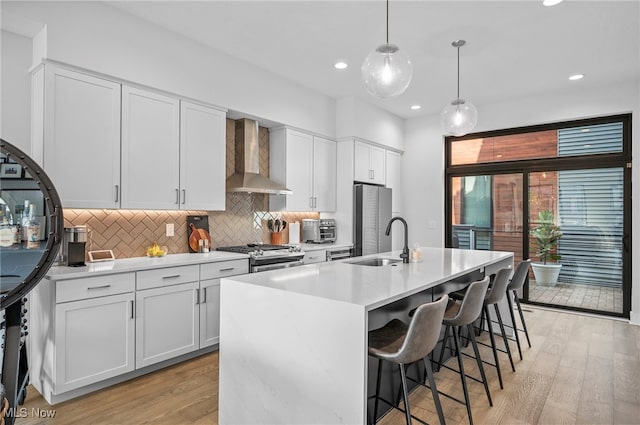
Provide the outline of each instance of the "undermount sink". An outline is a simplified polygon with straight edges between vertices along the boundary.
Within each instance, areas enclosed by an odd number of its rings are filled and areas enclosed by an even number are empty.
[[[384,266],[396,263],[403,261],[399,259],[381,258],[371,258],[364,260],[348,262],[349,264],[367,266],[373,266],[375,267]]]

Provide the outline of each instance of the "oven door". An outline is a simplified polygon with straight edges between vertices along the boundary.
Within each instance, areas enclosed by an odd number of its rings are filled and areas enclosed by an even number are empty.
[[[294,261],[284,262],[270,264],[260,265],[252,265],[250,271],[252,273],[267,271],[272,270],[288,268],[293,267],[305,265],[304,264],[303,260],[298,260]]]

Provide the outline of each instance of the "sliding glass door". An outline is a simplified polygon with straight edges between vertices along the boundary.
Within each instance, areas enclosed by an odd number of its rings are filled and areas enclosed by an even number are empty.
[[[562,234],[553,250],[554,260],[545,265],[540,262],[540,247],[535,237],[530,240],[530,256],[533,261],[533,275],[529,286],[528,301],[619,314],[623,314],[624,210],[624,168],[603,168],[599,169],[565,170],[554,172],[531,173],[529,179],[529,217],[530,229],[540,227],[540,213],[552,212],[555,224]],[[549,281],[542,277],[548,267],[558,268],[558,277]]]
[[[447,139],[447,246],[463,249],[495,250],[513,252],[517,262],[524,258],[531,258],[533,266],[521,297],[526,302],[628,317],[630,308],[631,275],[630,228],[630,155],[630,116],[617,116],[603,119],[557,124],[558,129],[544,126],[494,133]]]

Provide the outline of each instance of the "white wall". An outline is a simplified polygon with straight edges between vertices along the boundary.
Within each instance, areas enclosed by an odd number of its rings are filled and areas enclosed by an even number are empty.
[[[444,144],[438,116],[434,115],[407,120],[405,127],[405,147],[403,176],[406,217],[409,223],[411,243],[418,242],[428,246],[444,246]],[[622,113],[633,113],[632,138],[632,152],[640,152],[640,81],[613,85],[589,92],[576,90],[572,92],[549,94],[520,100],[488,105],[478,105],[479,123],[474,131],[486,131]],[[640,172],[637,163],[632,172],[632,227],[633,253],[640,253]],[[631,322],[640,325],[640,256],[635,254],[632,265],[633,285]]]
[[[409,247],[417,242],[424,246],[440,247],[444,245],[444,139],[439,126],[439,115],[433,115],[407,120],[405,124],[405,135],[402,176],[403,186],[404,215],[409,225]]]
[[[250,115],[308,130],[331,137],[335,136],[335,100],[219,52],[98,2],[2,2],[2,10],[47,25],[47,52],[48,58],[195,99],[221,106]]]
[[[336,103],[336,137],[340,139],[348,137],[356,137],[370,141],[399,150],[403,150],[404,128],[404,120],[397,116],[381,109],[373,105],[352,97],[346,98],[338,99]]]
[[[0,31],[1,50],[0,93],[0,136],[26,153],[30,155],[30,76],[28,71],[31,61],[31,39],[6,31]]]

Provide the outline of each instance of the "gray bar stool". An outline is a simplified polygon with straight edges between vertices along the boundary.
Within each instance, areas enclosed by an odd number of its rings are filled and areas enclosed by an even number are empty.
[[[423,421],[411,415],[410,411],[406,372],[406,365],[420,361],[432,351],[438,341],[448,297],[444,296],[436,302],[423,304],[418,307],[409,325],[398,319],[394,319],[381,328],[368,332],[369,347],[368,351],[371,356],[379,359],[377,376],[373,423],[375,423],[377,417],[378,401],[381,400],[393,407],[405,413],[407,425],[411,424],[412,417],[422,423]],[[383,399],[379,396],[383,360],[398,364],[400,372],[402,389],[405,409],[401,409],[395,404]],[[445,421],[431,367],[425,367],[438,416],[441,424],[445,424]]]
[[[468,331],[481,377],[490,406],[493,406],[489,388],[478,348],[472,323],[480,316],[484,302],[490,279],[487,275],[483,280],[472,282],[468,287],[462,301],[456,301],[449,306],[445,313],[443,323],[446,326],[445,331],[444,339],[438,363],[439,368],[444,367],[460,373],[464,396],[464,402],[454,399],[466,405],[468,415],[470,424],[473,424],[469,394],[468,392],[462,356],[460,349],[460,328],[466,326]],[[447,348],[447,343],[450,329],[453,329],[453,334],[459,370],[452,369],[442,364],[445,349]]]
[[[503,383],[499,360],[497,352],[500,351],[507,354],[513,371],[515,372],[515,367],[513,361],[509,344],[505,331],[505,326],[502,319],[498,304],[504,299],[509,282],[509,278],[511,274],[511,268],[504,268],[499,270],[496,274],[492,284],[488,291],[483,304],[483,314],[487,324],[494,358],[494,363],[483,362],[495,367],[497,371],[500,387],[502,390],[504,388]],[[491,318],[489,312],[489,306],[493,305],[503,342],[505,347],[504,350],[498,348],[496,344]]]
[[[512,278],[507,288],[507,301],[508,299],[510,313],[513,325],[512,327],[514,331],[519,354],[521,360],[523,359],[518,331],[524,332],[530,349],[531,343],[522,310],[517,291],[522,289],[526,280],[531,262],[529,258],[520,262],[516,267]],[[516,324],[512,298],[511,295],[513,295],[519,314],[523,328],[524,329],[519,329]]]

